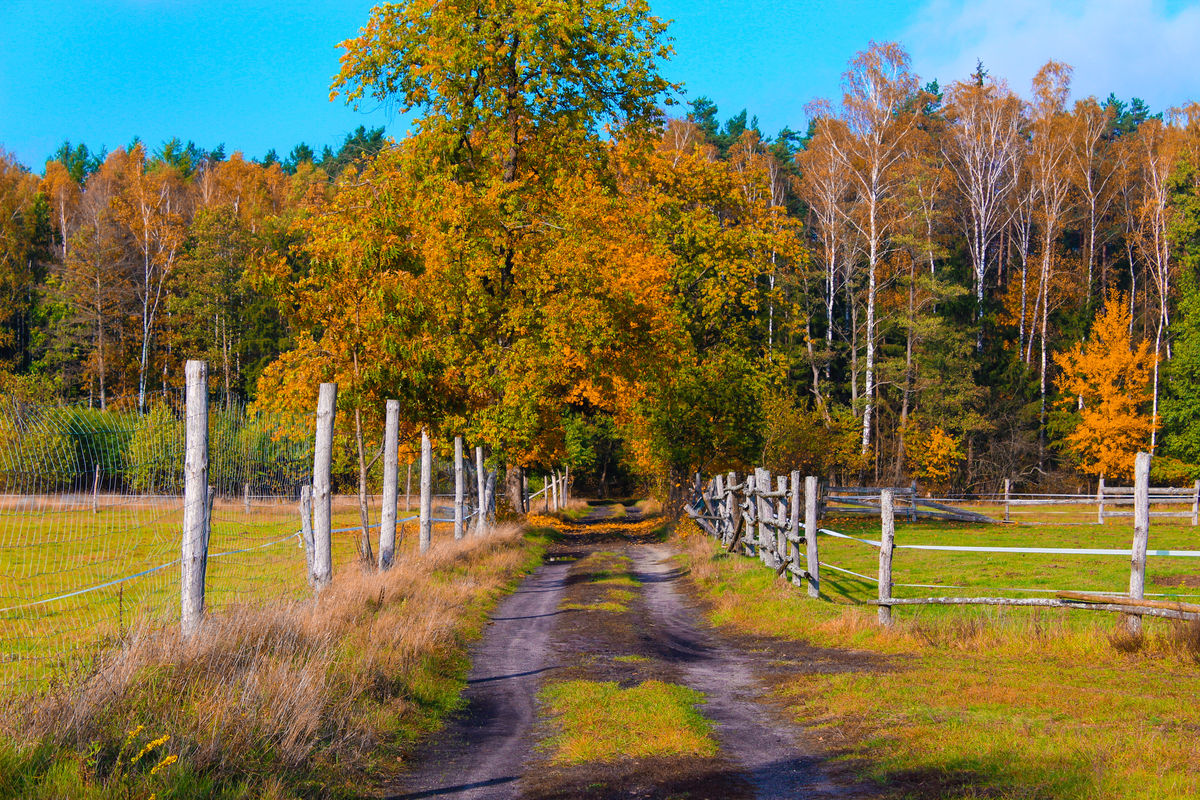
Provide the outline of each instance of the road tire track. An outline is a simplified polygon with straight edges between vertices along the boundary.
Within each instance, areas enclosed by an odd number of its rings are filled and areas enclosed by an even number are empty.
[[[466,706],[414,756],[417,769],[400,780],[386,796],[394,800],[415,800],[419,798],[444,798],[456,800],[505,800],[520,797],[519,784],[526,758],[532,746],[531,728],[536,718],[536,697],[544,673],[554,669],[548,642],[557,619],[569,564],[560,562],[541,565],[514,592],[499,603],[479,643],[471,651],[472,665],[463,697]]]

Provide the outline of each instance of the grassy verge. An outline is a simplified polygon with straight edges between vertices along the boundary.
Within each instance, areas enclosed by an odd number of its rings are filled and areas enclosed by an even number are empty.
[[[415,738],[433,729],[457,705],[467,668],[466,647],[481,631],[489,607],[540,559],[545,539],[511,530],[487,538],[438,546],[426,557],[405,559],[387,573],[345,569],[318,600],[232,606],[210,616],[200,637],[183,643],[171,632],[136,633],[88,671],[9,708],[0,720],[6,735],[0,747],[0,795],[29,798],[159,797],[265,798],[358,797],[362,786],[393,770]]]
[[[683,686],[651,680],[623,689],[614,682],[574,680],[550,684],[538,696],[546,706],[557,732],[542,745],[551,752],[551,761],[559,765],[661,756],[713,756],[718,752],[711,725],[695,708],[704,699],[700,693]]]
[[[1116,617],[1057,611],[940,610],[933,614],[901,614],[893,631],[876,627],[874,608],[852,606],[853,595],[837,603],[813,601],[751,559],[725,555],[690,525],[683,525],[678,541],[695,586],[709,603],[714,622],[757,635],[801,641],[843,653],[829,658],[838,667],[790,672],[777,681],[775,694],[800,721],[816,728],[815,735],[889,796],[912,798],[1192,798],[1200,795],[1200,660],[1200,628],[1147,621],[1147,636],[1134,641],[1115,633]]]

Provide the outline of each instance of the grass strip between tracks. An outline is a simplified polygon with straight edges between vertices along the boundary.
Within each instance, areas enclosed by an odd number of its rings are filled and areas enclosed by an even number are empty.
[[[718,752],[711,725],[696,708],[704,700],[701,693],[680,685],[651,680],[623,689],[615,682],[572,680],[549,684],[538,696],[546,705],[556,731],[542,746],[551,752],[551,762],[561,764],[614,761],[619,759],[661,756],[713,756]]]

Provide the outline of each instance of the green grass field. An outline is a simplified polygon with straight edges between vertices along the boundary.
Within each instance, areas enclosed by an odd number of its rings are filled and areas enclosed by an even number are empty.
[[[87,508],[65,508],[47,504],[39,508],[0,507],[0,610],[0,657],[0,691],[35,689],[86,663],[95,654],[141,624],[169,624],[179,618],[179,558],[182,512],[176,499],[117,501],[102,505],[98,514]],[[299,598],[308,594],[306,556],[297,537],[299,518],[295,503],[253,502],[249,514],[238,501],[215,503],[206,580],[206,604],[214,609],[233,603]],[[333,534],[334,571],[351,567],[357,559],[358,530]],[[358,526],[359,515],[355,498],[338,497],[334,505],[333,529]],[[397,546],[401,554],[416,547],[416,525],[411,522],[404,526],[405,537]],[[449,525],[437,525],[434,536],[450,536]],[[371,508],[370,522],[378,523],[378,507]],[[93,587],[99,587],[74,596],[61,597]]]

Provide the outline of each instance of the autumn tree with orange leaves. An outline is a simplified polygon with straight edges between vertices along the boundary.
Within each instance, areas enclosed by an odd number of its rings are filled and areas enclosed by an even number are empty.
[[[1129,333],[1128,298],[1118,293],[1112,293],[1093,324],[1089,339],[1053,357],[1062,372],[1056,383],[1061,396],[1059,407],[1067,413],[1069,431],[1063,439],[1064,446],[1084,472],[1101,477],[1129,479],[1132,475],[1136,452],[1149,448],[1157,422],[1150,408],[1152,401],[1151,381],[1156,359],[1150,343],[1143,339],[1134,346]]]

